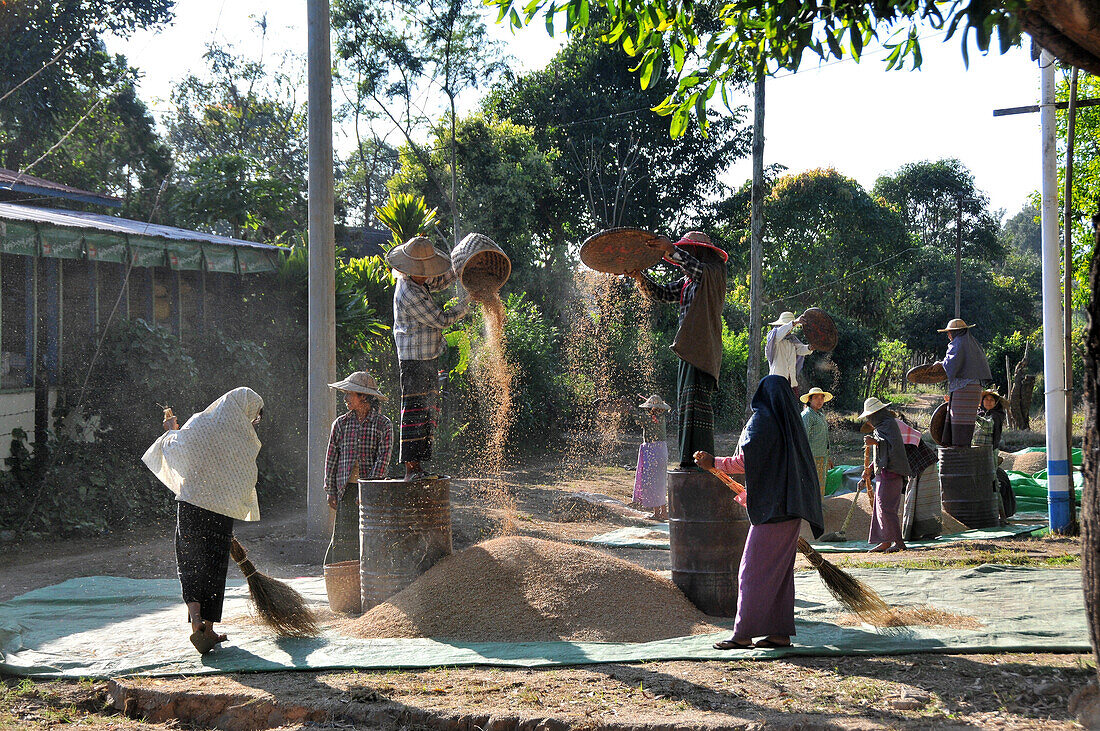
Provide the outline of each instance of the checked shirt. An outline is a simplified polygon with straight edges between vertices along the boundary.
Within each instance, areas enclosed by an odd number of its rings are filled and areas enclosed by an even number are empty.
[[[364,419],[359,420],[354,412],[349,411],[336,419],[333,423],[327,452],[324,488],[327,494],[342,498],[344,490],[352,474],[354,465],[358,464],[358,471],[360,479],[383,479],[387,472],[392,450],[392,424],[390,419],[373,408]]]
[[[464,317],[468,310],[468,302],[464,294],[460,296],[458,304],[446,311],[436,304],[431,293],[444,289],[456,280],[457,274],[452,270],[424,284],[418,284],[404,276],[398,276],[394,297],[394,325],[393,332],[399,360],[428,360],[436,358],[442,353],[444,345],[443,329]]]
[[[651,296],[660,301],[669,302],[679,302],[678,319],[678,325],[682,323],[687,312],[693,302],[700,283],[705,273],[705,266],[697,259],[681,247],[676,247],[669,258],[683,269],[685,276],[669,284],[662,284],[655,282],[643,273],[642,280],[644,288]]]

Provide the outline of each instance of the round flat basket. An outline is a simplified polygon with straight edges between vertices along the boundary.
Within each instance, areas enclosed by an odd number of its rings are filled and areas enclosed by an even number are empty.
[[[831,317],[823,310],[819,308],[809,308],[802,314],[802,334],[815,351],[822,352],[831,352],[836,346],[838,342],[838,335],[836,327]]]
[[[473,295],[498,291],[510,277],[511,265],[509,258],[503,253],[490,249],[486,249],[474,254],[465,262],[460,275],[464,287]]]
[[[936,362],[913,367],[907,372],[906,377],[908,382],[916,384],[935,384],[947,381],[947,374],[943,367],[942,363]]]
[[[930,435],[935,443],[940,446],[949,446],[944,443],[943,438],[944,427],[948,414],[948,403],[944,402],[934,411],[929,428]]]
[[[661,251],[650,248],[647,244],[659,238],[655,233],[636,228],[622,227],[605,230],[593,235],[583,242],[580,251],[581,261],[591,269],[609,274],[621,274],[648,269],[659,262],[663,255]]]

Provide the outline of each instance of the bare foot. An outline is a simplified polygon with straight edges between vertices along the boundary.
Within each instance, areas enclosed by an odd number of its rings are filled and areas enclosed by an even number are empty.
[[[892,543],[888,542],[883,542],[874,547],[870,549],[870,552],[887,552],[892,545]]]

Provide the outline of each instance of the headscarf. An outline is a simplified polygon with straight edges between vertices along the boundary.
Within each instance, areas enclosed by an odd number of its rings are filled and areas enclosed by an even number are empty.
[[[753,526],[802,518],[809,523],[815,537],[820,536],[824,530],[822,509],[815,464],[789,381],[779,375],[769,375],[760,381],[752,402],[753,413],[742,433],[738,447],[744,455],[748,515]]]
[[[263,399],[249,387],[239,387],[223,395],[203,411],[192,416],[180,429],[165,432],[143,455],[143,461],[164,484],[182,501],[238,520],[255,521],[260,518],[256,491],[257,471],[256,458],[261,445],[252,423],[263,407]]]
[[[888,409],[881,409],[867,418],[874,427],[874,438],[880,445],[876,462],[876,466],[899,475],[907,476],[911,475],[911,470],[904,440],[899,426],[899,422]]]

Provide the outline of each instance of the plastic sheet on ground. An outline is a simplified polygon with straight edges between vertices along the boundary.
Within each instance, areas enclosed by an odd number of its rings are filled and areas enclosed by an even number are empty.
[[[576,542],[619,548],[670,549],[668,523],[645,527],[625,527]],[[931,540],[907,541],[906,545],[911,548],[928,547],[932,548],[953,542],[976,540],[992,540],[1030,534],[1047,527],[1047,523],[1022,525],[1012,524],[1000,527],[973,529],[953,534],[943,535]],[[836,553],[867,552],[872,545],[865,540],[855,540],[844,542],[811,542],[812,546],[821,553]]]
[[[796,580],[797,635],[794,648],[777,650],[716,651],[710,645],[728,633],[692,636],[644,643],[521,642],[483,643],[420,639],[360,640],[328,633],[315,639],[276,639],[253,622],[219,624],[230,636],[228,644],[201,658],[188,642],[188,630],[177,581],[98,577],[76,579],[27,593],[0,605],[0,673],[36,677],[115,677],[287,670],[418,668],[477,665],[523,667],[642,661],[764,658],[791,655],[893,655],[922,652],[1088,652],[1090,648],[1079,571],[990,565],[958,570],[861,569],[851,571],[895,606],[927,604],[952,613],[978,618],[982,628],[915,627],[905,632],[880,632],[868,626],[837,626],[839,609],[814,572],[798,572]],[[227,594],[226,621],[246,614],[244,585],[234,584]],[[324,601],[323,579],[296,579],[293,584],[313,602]]]

